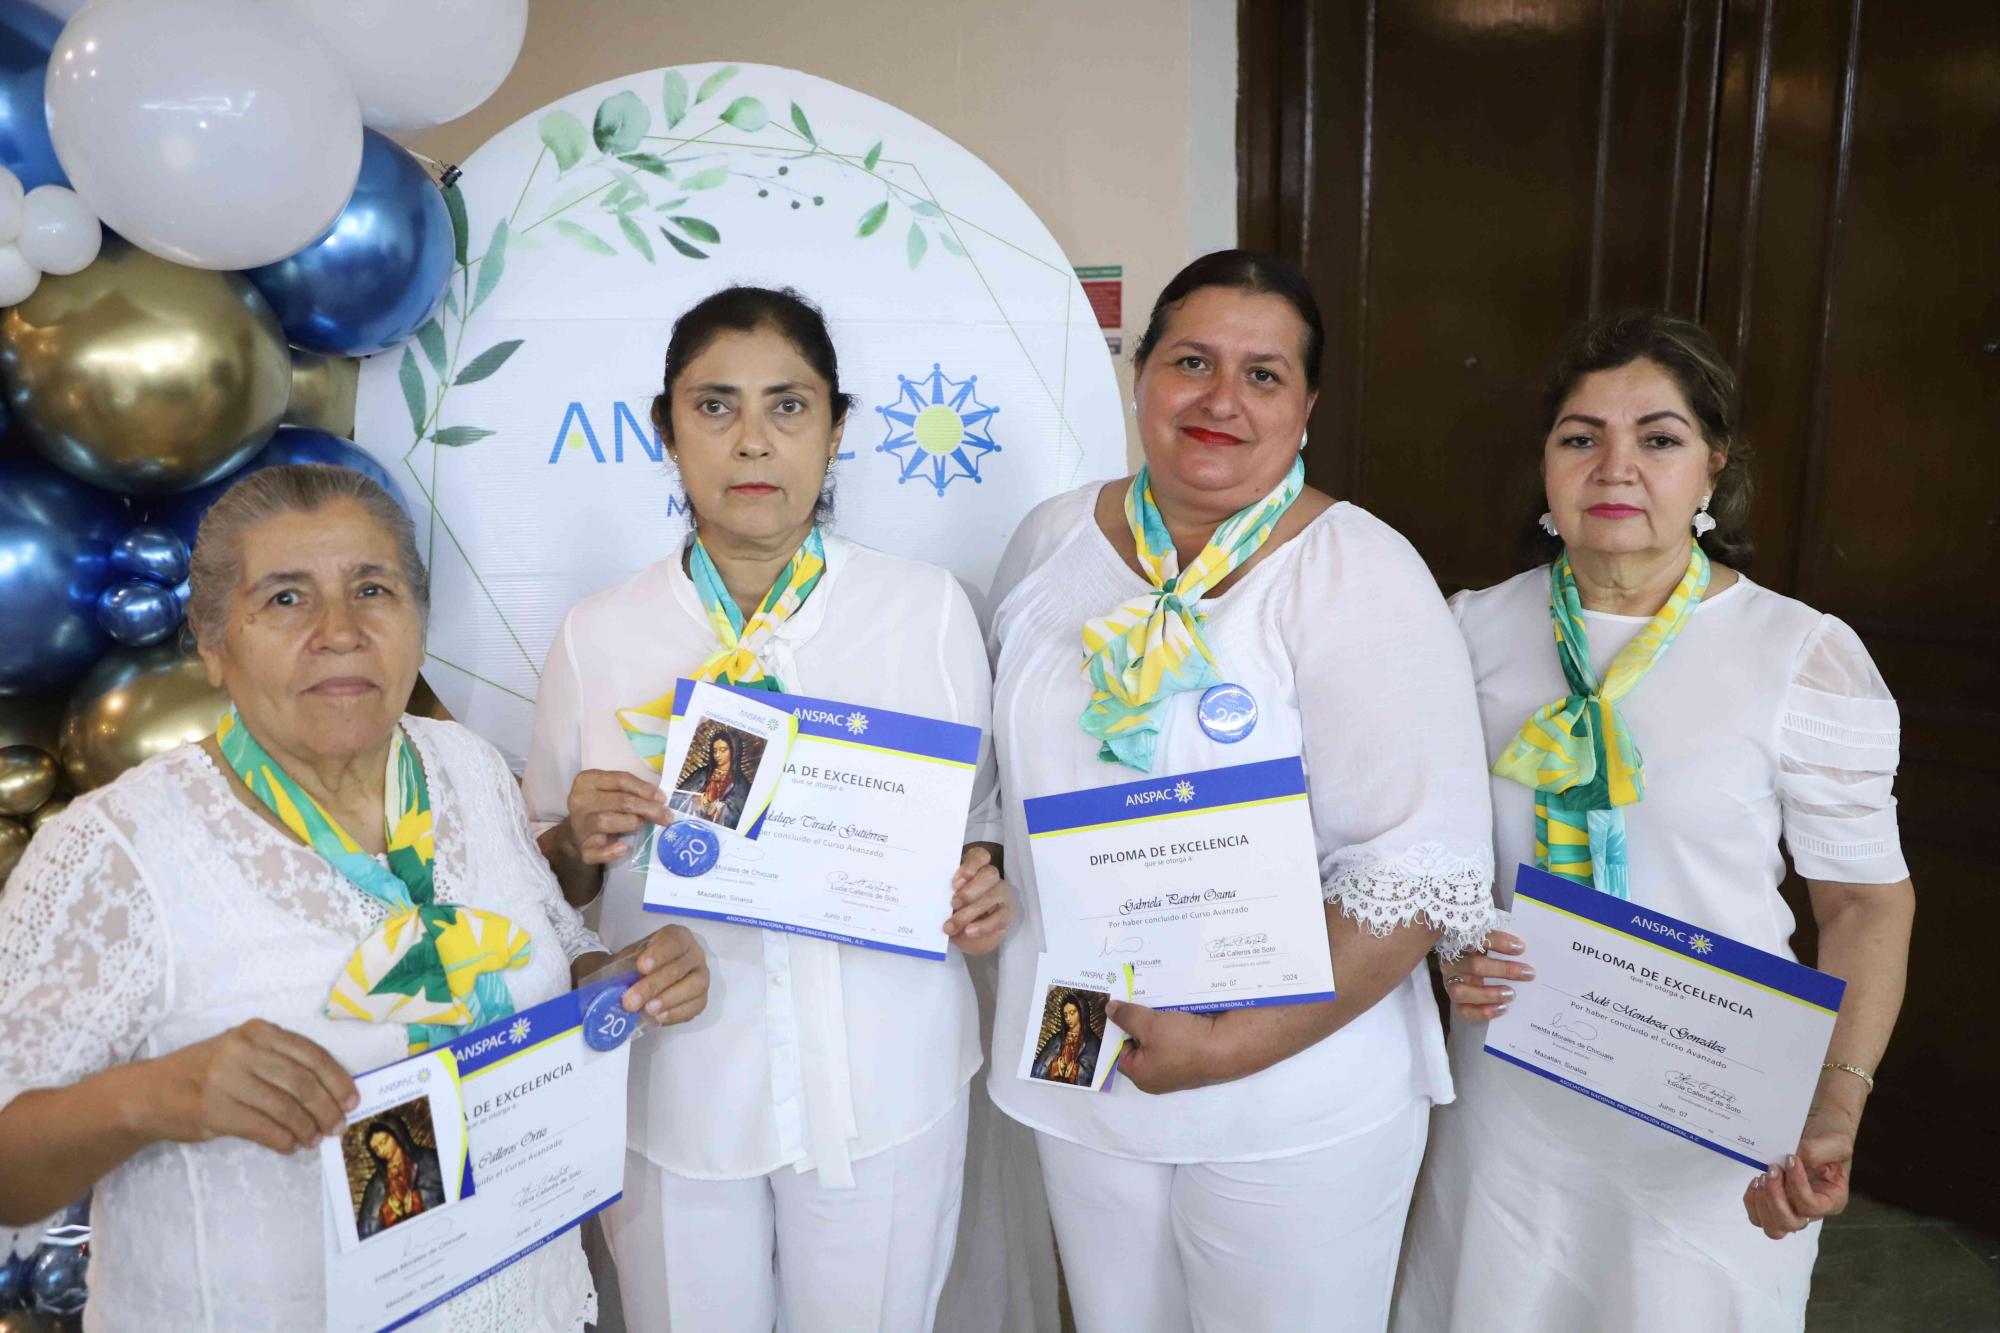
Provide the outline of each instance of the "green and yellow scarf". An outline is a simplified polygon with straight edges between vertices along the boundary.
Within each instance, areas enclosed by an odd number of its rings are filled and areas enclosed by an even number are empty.
[[[1625,900],[1630,898],[1623,808],[1644,798],[1644,762],[1617,703],[1644,679],[1691,620],[1709,584],[1711,569],[1709,558],[1696,545],[1684,576],[1655,617],[1614,657],[1600,686],[1592,669],[1585,620],[1567,551],[1550,568],[1550,609],[1558,655],[1570,693],[1536,711],[1509,745],[1491,771],[1539,792],[1536,808],[1536,858],[1542,869]]]
[[[515,1012],[503,973],[526,965],[532,952],[529,936],[500,914],[436,902],[433,876],[434,842],[432,812],[422,763],[399,727],[391,743],[385,782],[386,868],[360,848],[340,824],[267,753],[232,708],[214,733],[223,757],[249,789],[301,841],[320,854],[358,888],[388,908],[388,919],[362,941],[333,987],[324,1012],[331,1018],[406,1025],[410,1051],[414,1054]]]
[[[1297,458],[1274,491],[1219,524],[1202,550],[1182,571],[1170,534],[1152,496],[1149,469],[1142,467],[1126,492],[1125,511],[1140,565],[1155,590],[1129,600],[1083,626],[1084,673],[1092,683],[1092,696],[1079,721],[1084,731],[1100,741],[1100,758],[1150,773],[1161,728],[1158,707],[1176,694],[1222,683],[1205,638],[1199,598],[1258,552],[1304,487],[1304,462]]]
[[[746,621],[698,536],[689,553],[689,574],[720,645],[692,674],[693,679],[773,691],[783,688],[759,656],[775,631],[801,607],[818,584],[827,567],[823,537],[815,525],[780,574],[755,613]],[[633,747],[655,772],[664,770],[666,734],[672,718],[673,690],[648,703],[616,712],[620,725]]]

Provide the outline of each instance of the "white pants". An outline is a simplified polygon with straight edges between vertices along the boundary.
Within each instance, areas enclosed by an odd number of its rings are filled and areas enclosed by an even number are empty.
[[[1276,1159],[1179,1165],[1144,1162],[1105,1154],[1046,1134],[1036,1135],[1065,1278],[1080,1333],[1288,1333],[1299,1330],[1377,1332],[1386,1326],[1404,1224],[1426,1138],[1430,1103],[1421,1098],[1377,1127],[1325,1148]]]
[[[963,1092],[951,1111],[917,1138],[854,1163],[854,1189],[823,1189],[817,1172],[800,1173],[788,1167],[765,1176],[736,1180],[698,1180],[664,1170],[628,1151],[623,1198],[603,1213],[629,1333],[768,1333],[775,1325],[788,1333],[849,1333],[853,1330],[929,1330],[950,1264],[962,1192],[968,1106]]]

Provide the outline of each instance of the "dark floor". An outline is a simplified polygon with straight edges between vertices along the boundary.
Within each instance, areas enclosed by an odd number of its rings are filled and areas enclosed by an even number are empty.
[[[1807,1333],[2000,1333],[2000,1238],[1857,1197],[1845,1213],[1828,1221],[1822,1238],[1807,1319]]]

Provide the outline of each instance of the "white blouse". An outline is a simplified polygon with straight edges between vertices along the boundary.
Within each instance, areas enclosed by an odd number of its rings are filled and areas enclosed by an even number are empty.
[[[330,1020],[322,1012],[330,986],[363,936],[384,921],[385,909],[322,859],[245,806],[201,747],[183,744],[85,795],[36,835],[0,898],[0,1107],[27,1090],[66,1086],[119,1063],[162,1057],[258,1017],[311,1039],[355,1073],[400,1060],[408,1052],[402,1026]],[[240,1138],[197,1144],[157,1142],[109,1173],[95,1187],[88,1329],[168,1328],[235,1331],[317,1328],[324,1322],[323,1192],[316,1152],[282,1155]],[[531,936],[531,961],[506,976],[515,1006],[524,1009],[570,989],[569,962],[601,945],[564,900],[531,838],[517,786],[497,750],[458,725],[408,717],[402,720],[423,761],[436,821],[436,897],[500,912]],[[579,1242],[568,1235],[530,1255],[412,1325],[423,1330],[580,1330],[596,1313],[595,1294]]]
[[[1325,899],[1380,934],[1422,917],[1446,930],[1449,951],[1482,937],[1491,913],[1490,805],[1464,645],[1422,560],[1401,536],[1355,505],[1333,505],[1220,597],[1203,602],[1207,637],[1224,677],[1248,688],[1261,712],[1254,731],[1235,745],[1211,741],[1197,722],[1198,691],[1176,695],[1167,707],[1154,771],[1160,775],[1303,755]],[[1148,589],[1096,526],[1095,483],[1039,505],[1024,521],[999,569],[989,644],[996,661],[995,722],[1002,771],[1008,874],[1021,896],[1021,921],[1003,945],[990,1091],[996,1105],[1032,1127],[1110,1154],[1170,1162],[1271,1158],[1307,1151],[1373,1128],[1420,1096],[1440,1103],[1453,1097],[1437,1009],[1422,967],[1373,1007],[1324,1041],[1251,1076],[1220,1085],[1153,1096],[1120,1079],[1107,1094],[1084,1096],[1020,1079],[1013,1056],[1025,1041],[1037,952],[1047,947],[1023,810],[1027,798],[1130,781],[1133,771],[1098,759],[1098,744],[1077,723],[1089,697],[1079,633],[1085,621]]]
[[[1891,883],[1906,877],[1891,792],[1899,745],[1898,708],[1855,633],[1841,621],[1742,578],[1701,603],[1675,642],[1619,705],[1645,764],[1645,798],[1625,812],[1633,900],[1788,958],[1795,919],[1776,890],[1785,875],[1780,836],[1803,877],[1834,882]],[[1542,566],[1486,590],[1458,594],[1452,602],[1472,658],[1488,754],[1497,757],[1533,711],[1567,692],[1548,617],[1548,569]],[[1515,868],[1534,857],[1534,792],[1498,778],[1492,783],[1501,906],[1511,905]],[[1600,673],[1650,618],[1585,611],[1593,667]]]
[[[634,1046],[628,1145],[660,1167],[702,1180],[748,1178],[787,1168],[821,1171],[828,1184],[851,1182],[851,1163],[915,1137],[947,1114],[981,1062],[974,995],[962,954],[939,962],[742,925],[646,913],[642,906],[644,867],[629,862],[609,868],[597,907],[602,933],[615,950],[679,919],[702,941],[711,967],[711,993],[700,1017]],[[988,730],[991,685],[976,620],[965,594],[947,571],[826,536],[827,569],[812,594],[769,640],[762,658],[787,691],[954,721]],[[694,671],[719,645],[678,554],[573,607],[563,622],[541,679],[524,785],[528,806],[541,829],[564,819],[573,778],[583,769],[620,770],[657,782],[620,727],[615,712],[652,702]],[[984,738],[965,841],[999,840],[990,739]],[[941,883],[938,920],[950,915],[947,887]]]

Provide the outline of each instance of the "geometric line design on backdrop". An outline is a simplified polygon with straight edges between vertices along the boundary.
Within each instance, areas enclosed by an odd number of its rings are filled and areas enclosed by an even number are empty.
[[[1002,450],[991,438],[991,421],[1000,408],[980,403],[976,390],[977,375],[960,380],[949,378],[935,362],[929,375],[915,380],[898,375],[900,390],[894,403],[875,408],[884,419],[885,437],[875,450],[893,456],[899,467],[899,484],[916,478],[929,483],[941,498],[954,480],[969,479],[976,484],[983,480],[979,470],[986,457]]]

